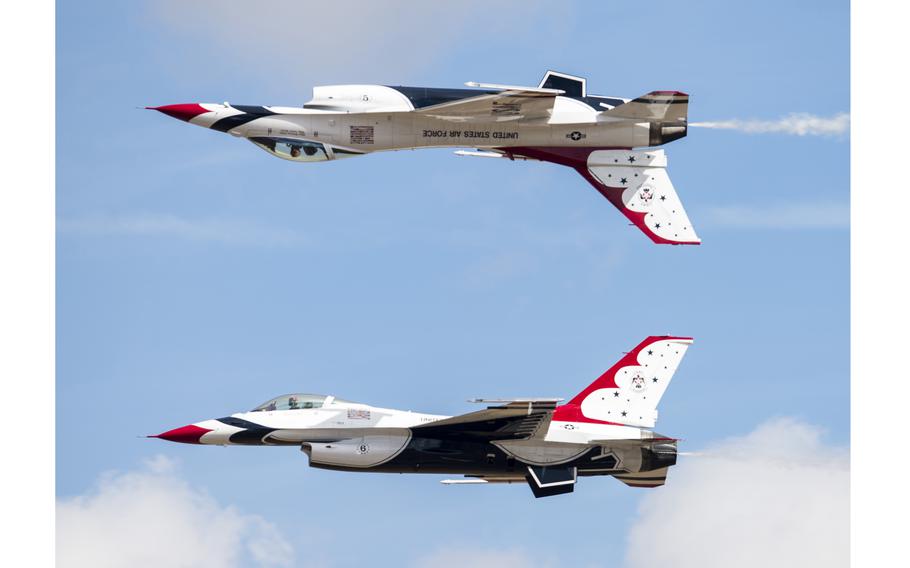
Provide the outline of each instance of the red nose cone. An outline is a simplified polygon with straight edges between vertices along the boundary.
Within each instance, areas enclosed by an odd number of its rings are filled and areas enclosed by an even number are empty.
[[[177,428],[152,437],[175,442],[195,444],[200,444],[201,437],[212,430],[192,425],[188,425],[183,427]]]
[[[177,104],[154,107],[146,107],[147,109],[156,110],[174,118],[176,118],[184,121],[188,121],[197,116],[211,111],[209,111],[198,104],[193,103],[189,104]]]

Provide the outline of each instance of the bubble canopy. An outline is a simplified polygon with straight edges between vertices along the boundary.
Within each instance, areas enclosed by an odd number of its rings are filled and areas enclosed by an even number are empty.
[[[329,397],[325,395],[310,394],[302,393],[295,393],[280,396],[272,399],[254,408],[251,412],[266,411],[276,411],[310,409],[321,408]]]
[[[362,152],[344,149],[313,141],[278,137],[250,137],[250,141],[271,154],[280,158],[297,162],[319,162],[361,155]]]

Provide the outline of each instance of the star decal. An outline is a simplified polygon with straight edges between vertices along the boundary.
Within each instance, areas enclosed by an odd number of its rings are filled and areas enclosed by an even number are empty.
[[[660,198],[661,201],[665,201],[666,200],[666,196],[665,195],[661,195]]]
[[[652,350],[648,350],[647,353],[649,355],[653,355],[653,351]]]
[[[656,383],[658,382],[658,378],[657,377],[653,377],[655,378],[652,378],[652,382]]]
[[[619,183],[623,184],[627,184],[627,178],[621,178],[621,182]]]
[[[626,411],[622,411],[621,414],[624,418],[627,414],[627,412]]]
[[[630,156],[628,159],[628,160],[630,163],[634,163],[635,162],[635,158],[634,156]]]
[[[655,226],[656,229],[659,229],[660,227],[660,223],[656,223]]]
[[[620,393],[617,391],[615,392],[614,393],[614,397],[619,397]]]

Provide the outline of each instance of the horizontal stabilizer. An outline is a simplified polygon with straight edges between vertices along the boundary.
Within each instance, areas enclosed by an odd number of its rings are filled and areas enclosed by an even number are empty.
[[[629,486],[633,487],[652,488],[661,486],[665,484],[668,471],[669,468],[665,467],[657,470],[635,473],[625,473],[613,475],[615,478]]]
[[[678,442],[678,439],[661,436],[655,436],[655,437],[635,439],[597,439],[589,440],[588,443],[592,445],[597,445],[606,446],[612,448],[622,449],[645,448],[649,448],[657,445]]]
[[[628,120],[634,120],[640,122],[673,122],[686,123],[689,95],[678,91],[654,91],[647,94],[605,111],[600,115],[603,117]]]

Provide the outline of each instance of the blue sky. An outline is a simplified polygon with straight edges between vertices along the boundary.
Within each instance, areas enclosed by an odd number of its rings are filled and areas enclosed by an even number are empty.
[[[198,448],[136,438],[195,421],[242,411],[282,392],[318,392],[388,407],[452,414],[473,410],[464,400],[474,396],[573,396],[647,334],[674,333],[697,338],[662,402],[658,431],[683,438],[692,450],[731,436],[745,435],[770,418],[790,417],[823,429],[825,443],[843,447],[849,440],[849,137],[796,136],[699,129],[666,147],[671,178],[705,244],[698,247],[655,247],[574,172],[553,165],[456,158],[450,150],[390,153],[326,164],[302,165],[279,161],[242,141],[136,108],[184,101],[295,105],[309,100],[311,86],[338,82],[457,87],[469,80],[534,85],[548,68],[587,76],[589,93],[632,97],[656,89],[677,89],[691,94],[690,120],[776,119],[798,111],[826,117],[849,111],[849,10],[846,1],[751,4],[654,2],[647,5],[567,3],[557,12],[550,3],[504,4],[493,14],[480,2],[426,8],[299,9],[286,4],[237,11],[212,2],[58,4],[57,27],[57,493],[62,498],[84,494],[104,472],[133,470],[158,453],[174,459],[180,477],[218,501],[269,519],[296,551],[297,562],[394,564],[398,554],[410,562],[459,543],[491,549],[506,543],[533,558],[590,564],[592,547],[621,551],[643,495],[610,479],[584,479],[572,497],[537,500],[520,487],[444,488],[436,476],[356,475],[311,470],[300,451],[278,448]],[[393,546],[404,534],[417,541],[406,553]],[[541,539],[541,519],[578,521],[548,523]]]

